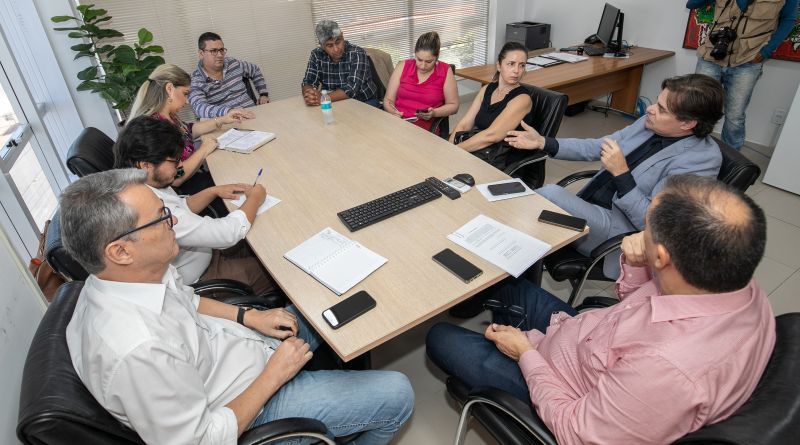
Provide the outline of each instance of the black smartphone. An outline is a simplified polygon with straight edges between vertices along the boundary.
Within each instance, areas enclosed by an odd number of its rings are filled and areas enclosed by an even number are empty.
[[[488,186],[488,191],[494,196],[498,196],[507,194],[520,193],[526,190],[524,186],[520,183],[515,181],[514,182],[510,182],[491,185]]]
[[[417,109],[416,112],[416,114],[425,113],[429,110],[427,109]]]
[[[352,320],[370,310],[376,306],[376,302],[367,292],[362,290],[352,295],[344,300],[325,310],[322,314],[326,321],[333,329],[337,329]]]
[[[585,230],[587,221],[584,219],[564,214],[562,214],[546,210],[543,210],[539,216],[538,221],[574,230],[581,232]]]
[[[432,257],[433,260],[438,263],[461,279],[465,284],[470,282],[482,274],[482,270],[448,248],[446,248]]]

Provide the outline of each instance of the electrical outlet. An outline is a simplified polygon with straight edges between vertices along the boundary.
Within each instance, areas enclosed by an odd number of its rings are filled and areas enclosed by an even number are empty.
[[[772,116],[771,121],[773,124],[778,125],[782,125],[785,121],[787,113],[787,110],[783,109],[775,109]]]

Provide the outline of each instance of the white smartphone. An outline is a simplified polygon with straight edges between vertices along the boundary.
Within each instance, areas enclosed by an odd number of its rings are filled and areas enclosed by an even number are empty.
[[[462,193],[468,192],[472,187],[460,181],[453,178],[447,178],[442,181],[449,186],[457,190]]]
[[[403,118],[405,121],[410,122],[416,122],[418,119],[418,117],[414,116],[410,116],[412,117]]]

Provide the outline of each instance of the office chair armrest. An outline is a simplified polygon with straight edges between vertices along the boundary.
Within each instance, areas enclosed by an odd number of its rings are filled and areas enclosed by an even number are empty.
[[[464,407],[466,408],[468,404],[484,404],[489,405],[504,412],[512,418],[533,435],[543,444],[550,445],[556,445],[556,439],[532,407],[506,392],[496,388],[486,387],[479,387],[474,389],[470,392]]]
[[[622,239],[630,235],[638,233],[640,231],[632,231],[630,232],[622,233],[610,238],[594,248],[590,254],[590,257],[596,259],[602,258],[606,256],[617,249],[621,246]]]
[[[445,120],[449,119],[449,116],[444,116],[442,117],[437,117],[433,119],[433,122],[430,128],[430,132],[434,134],[439,134],[439,129],[442,124]],[[448,135],[441,135],[442,137],[447,138],[450,136]]]
[[[235,280],[227,279],[210,279],[212,280],[201,281],[188,285],[194,289],[196,294],[200,295],[208,293],[222,291],[245,296],[253,295],[254,292],[251,287],[244,283]]]
[[[235,295],[221,296],[214,298],[217,301],[232,305],[252,307],[261,310],[272,309],[285,306],[286,300],[282,294],[275,292],[269,292],[261,295]]]
[[[273,421],[256,427],[246,431],[238,439],[238,445],[258,445],[282,439],[302,437],[308,437],[329,445],[335,445],[335,442],[326,435],[327,429],[323,423],[316,419],[304,418],[286,418]]]
[[[542,162],[546,160],[548,156],[544,151],[539,150],[532,152],[531,156],[511,164],[505,168],[505,173],[511,176],[515,173],[522,168],[535,163]]]
[[[600,170],[589,170],[577,172],[566,177],[557,182],[557,186],[566,187],[571,184],[581,180],[590,178],[594,176]]]

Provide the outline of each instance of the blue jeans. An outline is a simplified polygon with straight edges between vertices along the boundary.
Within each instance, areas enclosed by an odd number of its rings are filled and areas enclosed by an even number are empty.
[[[378,99],[370,99],[363,102],[365,103],[379,109],[381,108],[380,103]]]
[[[395,433],[408,419],[413,411],[414,397],[412,387],[404,374],[392,371],[355,371],[331,370],[327,371],[301,371],[268,400],[262,412],[253,423],[253,427],[278,419],[294,417],[304,417],[316,419],[324,423],[333,436],[342,436],[363,432],[353,443],[358,444],[387,444]],[[298,316],[298,337],[307,342],[313,351],[321,343],[320,339],[292,305],[288,309]]]
[[[499,351],[492,341],[486,340],[483,334],[445,323],[438,323],[430,330],[426,339],[426,352],[431,361],[447,374],[457,377],[470,387],[489,386],[501,389],[530,404],[529,390],[517,363]],[[526,280],[518,280],[502,287],[491,296],[506,305],[516,305],[524,307],[527,315],[520,328],[524,330],[536,329],[544,333],[553,312],[562,311],[575,316],[576,310],[555,296]],[[493,321],[501,324],[518,325],[519,317],[498,313],[493,313]]]
[[[739,151],[745,140],[745,126],[746,110],[756,83],[762,74],[763,64],[757,63],[747,63],[734,67],[725,67],[715,63],[707,61],[702,58],[698,58],[696,73],[708,75],[720,81],[725,92],[724,110],[725,116],[722,132],[722,141]]]

